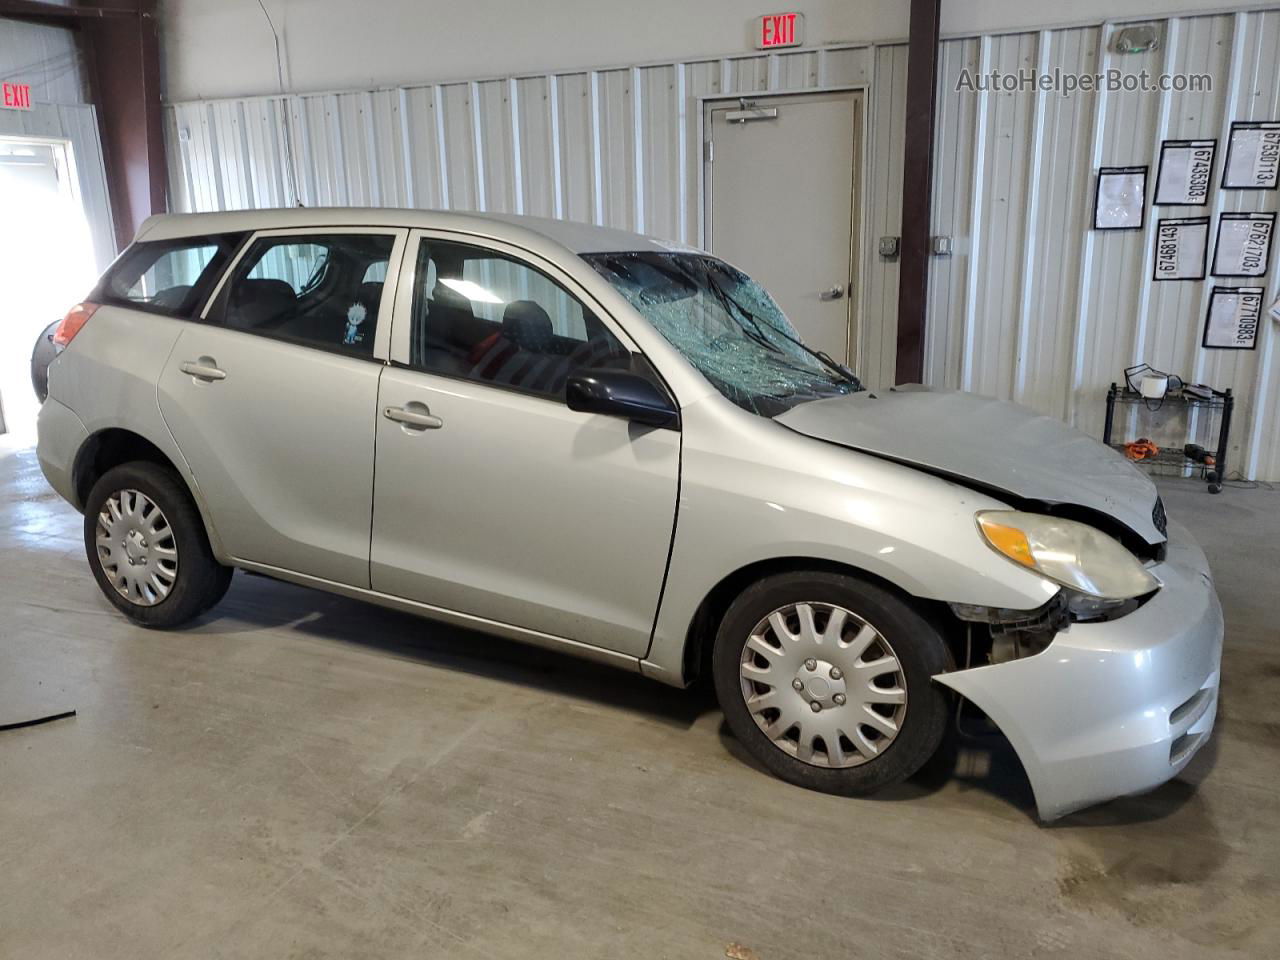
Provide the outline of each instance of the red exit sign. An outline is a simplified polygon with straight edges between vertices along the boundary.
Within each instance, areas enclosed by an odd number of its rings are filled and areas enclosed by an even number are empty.
[[[755,45],[759,49],[800,46],[803,40],[803,15],[795,12],[787,13],[769,14],[759,17],[756,22]]]
[[[21,84],[5,82],[0,85],[0,103],[4,108],[26,110],[32,109],[30,90],[29,84]]]

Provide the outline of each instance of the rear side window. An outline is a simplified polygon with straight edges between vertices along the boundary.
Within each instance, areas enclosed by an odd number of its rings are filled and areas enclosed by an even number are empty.
[[[393,234],[340,233],[264,237],[255,241],[244,255],[221,295],[220,322],[229,328],[337,352],[371,357],[388,263],[396,238]]]
[[[128,306],[174,316],[190,316],[228,263],[243,234],[183,238],[179,240],[134,243],[112,267],[104,278],[94,298],[102,302]]]

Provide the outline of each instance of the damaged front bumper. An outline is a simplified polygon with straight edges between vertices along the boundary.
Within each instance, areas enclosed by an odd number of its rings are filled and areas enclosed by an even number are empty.
[[[1184,528],[1170,523],[1168,558],[1151,569],[1163,587],[1137,611],[1110,622],[1076,623],[1058,634],[1044,651],[1024,659],[958,671],[934,677],[982,709],[1012,743],[1029,777],[1041,819],[1048,821],[1094,803],[1151,789],[1174,777],[1209,738],[1216,714],[1224,622],[1204,553]]]

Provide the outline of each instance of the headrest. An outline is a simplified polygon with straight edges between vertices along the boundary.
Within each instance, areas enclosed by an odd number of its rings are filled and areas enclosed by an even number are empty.
[[[438,281],[433,287],[430,299],[433,303],[452,308],[472,311],[471,301],[457,291]]]
[[[553,331],[551,321],[545,310],[535,302],[527,300],[517,300],[510,303],[505,309],[503,319],[503,332],[505,337],[524,350],[534,352],[547,352],[553,343]]]
[[[159,291],[152,300],[153,304],[167,309],[176,310],[180,309],[192,289],[190,285],[179,285]]]
[[[384,286],[382,282],[370,281],[361,284],[358,294],[358,300],[371,312],[377,311],[380,303]]]
[[[292,287],[285,281],[277,279],[245,279],[236,286],[236,302],[242,305],[255,302],[275,300],[296,300],[296,295]]]

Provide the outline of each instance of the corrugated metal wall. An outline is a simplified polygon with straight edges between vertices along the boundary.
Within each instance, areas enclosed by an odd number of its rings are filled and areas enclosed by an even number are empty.
[[[33,103],[82,104],[86,99],[82,68],[74,37],[70,29],[12,20],[0,20],[0,79],[30,84]]]
[[[865,86],[870,121],[864,235],[898,234],[906,47],[860,45],[785,53],[357,92],[178,103],[166,110],[172,205],[178,211],[203,211],[288,205],[294,194],[283,158],[291,147],[298,172],[297,195],[307,205],[376,205],[514,212],[591,222],[698,244],[701,226],[699,97]],[[864,243],[863,349],[872,382],[891,382],[897,305],[897,268]]]
[[[1157,219],[1211,214],[1211,243],[1221,211],[1277,210],[1277,192],[1219,189],[1231,121],[1280,119],[1280,12],[1251,12],[1156,21],[1159,48],[1139,55],[1112,52],[1115,24],[946,41],[940,75],[934,234],[954,236],[955,254],[933,260],[927,359],[928,381],[1018,400],[1101,435],[1106,388],[1132,363],[1145,362],[1193,381],[1233,388],[1238,399],[1228,467],[1251,477],[1280,479],[1280,372],[1275,355],[1278,324],[1265,319],[1257,351],[1203,350],[1200,345],[1212,280],[1151,282]],[[1025,68],[1048,74],[1056,68],[1066,73],[1207,74],[1213,79],[1211,92],[1089,92],[1063,97],[1052,91],[957,92],[961,71],[1014,74]],[[1208,207],[1151,207],[1162,139],[1216,138],[1219,143]],[[1094,174],[1099,166],[1150,165],[1146,227],[1140,232],[1092,232]],[[1278,296],[1276,254],[1266,281],[1217,280],[1218,285],[1266,285],[1268,305]]]
[[[940,80],[934,233],[955,237],[954,256],[934,259],[926,363],[928,381],[1013,398],[1100,434],[1105,390],[1127,364],[1141,360],[1192,379],[1234,388],[1239,399],[1231,465],[1251,476],[1280,480],[1280,383],[1273,322],[1267,320],[1255,352],[1206,351],[1198,348],[1210,281],[1150,283],[1156,214],[1149,207],[1146,230],[1136,233],[1091,232],[1094,172],[1101,165],[1151,164],[1150,193],[1161,139],[1218,137],[1217,181],[1231,120],[1280,119],[1280,14],[1254,12],[1156,21],[1162,44],[1154,53],[1121,56],[1110,52],[1111,24],[944,41]],[[167,110],[173,208],[192,211],[287,205],[293,195],[282,158],[288,142],[297,157],[298,195],[307,205],[388,205],[520,212],[593,222],[698,243],[701,218],[697,97],[863,85],[868,90],[859,371],[872,386],[894,382],[898,265],[876,255],[876,238],[899,233],[907,47],[900,45],[834,47],[788,53],[357,92],[180,103]],[[1211,93],[957,93],[956,81],[965,66],[972,72],[1029,68],[1093,74],[1099,70],[1209,73],[1214,79]],[[1276,194],[1213,189],[1211,211],[1276,208]],[[1188,215],[1177,208],[1160,208],[1158,216]],[[1278,295],[1272,267],[1268,303]]]
[[[96,112],[86,101],[82,67],[71,30],[55,27],[2,19],[0,23],[0,79],[31,84],[32,111],[0,110],[0,136],[42,138],[70,141],[78,188],[89,221],[95,257],[103,269],[116,254]]]

